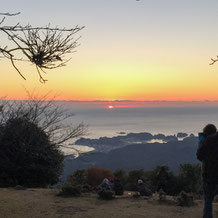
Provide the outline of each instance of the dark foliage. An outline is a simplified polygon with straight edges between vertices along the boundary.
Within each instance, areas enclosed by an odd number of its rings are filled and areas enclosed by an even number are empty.
[[[82,193],[95,192],[95,189],[91,186],[87,184],[86,185],[82,185],[81,187],[81,191]]]
[[[84,185],[88,184],[88,182],[87,171],[85,170],[79,170],[75,171],[70,175],[67,178],[67,179],[66,183],[72,185],[72,186],[77,185]]]
[[[197,196],[200,196],[202,194],[201,173],[201,168],[199,164],[181,164],[180,169],[178,175],[171,172],[167,166],[158,166],[153,170],[148,171],[140,170],[131,170],[128,174],[122,169],[116,170],[114,173],[115,177],[121,180],[125,190],[133,191],[137,191],[137,180],[142,179],[146,183],[153,193],[157,191],[158,187],[164,191],[167,195],[171,195],[176,196],[182,191],[189,193],[193,193]]]
[[[59,196],[72,197],[77,197],[81,196],[81,186],[75,186],[67,185],[68,184],[64,185],[61,189],[60,193],[58,194]]]
[[[83,135],[84,131],[84,124],[79,124],[78,126],[68,125],[64,125],[63,121],[67,119],[69,120],[72,115],[66,115],[67,111],[63,110],[51,100],[47,100],[47,96],[40,97],[34,96],[33,94],[27,93],[30,100],[22,101],[16,101],[2,100],[0,103],[0,187],[6,187],[19,185],[27,187],[43,187],[57,183],[62,172],[64,156],[60,149],[64,147],[72,148],[71,143],[73,138]]]
[[[199,164],[184,164],[180,165],[180,173],[179,175],[180,187],[181,185],[184,191],[190,193],[190,192],[198,194],[202,194],[201,174],[201,168]]]
[[[100,185],[104,178],[106,178],[111,181],[114,179],[114,176],[112,171],[108,169],[96,167],[92,167],[94,168],[88,168],[87,171],[88,184],[93,186],[97,186]]]
[[[168,195],[176,196],[183,191],[194,194],[196,197],[202,195],[201,172],[201,168],[199,164],[181,164],[179,173],[175,174],[169,170],[168,166],[158,166],[154,169],[149,171],[139,170],[132,170],[127,173],[122,169],[116,170],[112,175],[110,170],[102,168],[90,168],[86,170],[78,170],[73,172],[67,179],[67,183],[74,185],[84,185],[89,184],[92,188],[92,190],[100,184],[104,178],[108,178],[110,180],[114,180],[114,191],[116,192],[115,185],[117,179],[122,186],[118,187],[119,190],[115,194],[122,194],[124,190],[133,191],[138,191],[137,182],[141,178],[152,193],[162,190]],[[161,186],[159,190],[157,190],[157,186]],[[163,171],[165,173],[159,173]]]
[[[18,117],[14,118],[10,118],[3,124],[0,127],[1,132],[0,137],[0,187],[6,187],[19,185],[27,187],[43,187],[57,183],[62,170],[63,155],[55,144],[50,142],[48,137],[46,133],[38,126],[32,122],[28,118],[22,117]]]

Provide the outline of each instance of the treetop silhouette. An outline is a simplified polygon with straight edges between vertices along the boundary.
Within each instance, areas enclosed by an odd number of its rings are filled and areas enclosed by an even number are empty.
[[[22,25],[18,22],[14,25],[5,25],[7,18],[17,16],[21,13],[19,12],[17,13],[0,13],[0,17],[3,17],[0,21],[0,34],[6,35],[10,43],[4,45],[0,45],[0,57],[6,58],[10,60],[12,65],[14,68],[25,81],[26,79],[23,74],[16,64],[17,61],[27,61],[33,64],[36,68],[36,72],[38,73],[40,82],[44,83],[47,81],[44,77],[43,73],[46,73],[46,70],[52,69],[64,66],[72,58],[66,58],[66,55],[75,52],[75,48],[79,46],[78,39],[79,41],[80,37],[74,38],[74,35],[84,28],[84,26],[81,27],[77,26],[76,27],[67,29],[68,28],[51,27],[49,23],[46,27],[34,27],[29,24],[27,25]]]

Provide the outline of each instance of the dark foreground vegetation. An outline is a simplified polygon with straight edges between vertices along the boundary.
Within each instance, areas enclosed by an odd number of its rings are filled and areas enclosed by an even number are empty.
[[[181,164],[180,167],[179,174],[175,174],[169,170],[168,166],[158,166],[153,170],[149,171],[139,170],[132,170],[127,173],[122,169],[117,170],[113,172],[110,170],[102,168],[89,168],[85,170],[79,170],[75,171],[68,177],[64,187],[71,187],[75,189],[77,186],[77,190],[82,190],[82,187],[87,186],[91,187],[93,189],[100,185],[103,179],[106,178],[112,181],[117,177],[121,182],[123,184],[124,190],[133,191],[137,191],[137,182],[140,178],[146,183],[153,193],[157,192],[160,185],[163,190],[167,195],[175,196],[183,191],[187,193],[191,193],[197,197],[202,195],[201,174],[201,168],[199,164]]]
[[[52,100],[47,101],[46,97],[37,98],[29,94],[29,100],[25,101],[10,101],[2,100],[0,103],[0,187],[12,187],[18,185],[26,187],[45,187],[53,185],[59,182],[60,175],[62,174],[64,156],[61,149],[74,138],[83,135],[85,131],[85,127],[82,123],[76,126],[64,126],[63,121],[70,118],[73,115],[67,115],[67,112],[56,106]]]

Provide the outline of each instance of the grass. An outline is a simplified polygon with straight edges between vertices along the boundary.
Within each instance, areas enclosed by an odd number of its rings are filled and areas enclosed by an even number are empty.
[[[30,189],[24,190],[4,189],[0,189],[0,218],[55,218],[55,217],[62,218],[69,218],[71,217],[78,218],[143,218],[147,217],[149,218],[188,218],[197,218],[202,217],[202,209],[203,205],[201,200],[196,201],[196,206],[184,208],[175,205],[174,199],[169,196],[166,202],[160,202],[154,197],[150,199],[138,198],[140,199],[134,199],[126,193],[122,196],[110,201],[101,200],[97,198],[97,195],[93,194],[88,194],[82,197],[74,198],[56,196],[59,190],[55,189]],[[217,202],[214,206],[217,211],[218,205]],[[218,217],[218,214],[215,210],[215,217]]]

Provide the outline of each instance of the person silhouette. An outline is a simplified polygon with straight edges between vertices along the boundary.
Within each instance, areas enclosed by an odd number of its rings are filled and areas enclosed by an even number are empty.
[[[201,161],[202,163],[202,175],[203,189],[204,205],[203,214],[203,218],[213,218],[213,207],[212,203],[214,198],[217,193],[218,187],[218,133],[216,128],[214,124],[209,124],[204,127],[203,132],[204,133],[199,134],[199,147],[198,147],[196,155],[197,155],[197,159]]]

